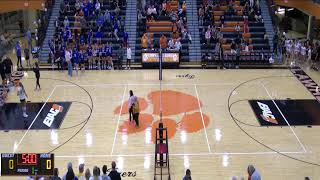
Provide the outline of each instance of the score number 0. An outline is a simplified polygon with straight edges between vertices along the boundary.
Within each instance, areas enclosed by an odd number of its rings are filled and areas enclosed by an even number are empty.
[[[52,168],[52,163],[51,159],[47,160],[46,161],[46,169],[48,170]]]
[[[10,170],[14,169],[14,162],[11,158],[11,160],[9,160],[9,169],[12,169]]]

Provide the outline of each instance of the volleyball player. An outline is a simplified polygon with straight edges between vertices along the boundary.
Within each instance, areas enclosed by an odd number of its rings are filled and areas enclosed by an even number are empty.
[[[26,112],[26,101],[27,97],[28,97],[24,87],[22,83],[20,81],[17,86],[17,96],[19,97],[21,104],[23,114],[22,114],[24,118],[27,118],[28,116]]]
[[[107,58],[108,64],[108,69],[111,69],[109,70],[113,69],[113,65],[112,56],[113,50],[111,42],[109,45],[108,43],[108,53],[106,54],[108,54]]]
[[[72,57],[76,72],[76,73],[78,77],[79,62],[79,53],[77,48],[75,46],[72,52]]]
[[[304,63],[306,59],[306,52],[307,50],[305,45],[303,44],[302,44],[300,49],[301,59],[302,63]]]
[[[40,83],[39,84],[40,75],[40,71],[39,66],[37,62],[35,62],[35,66],[33,68],[34,74],[35,72],[36,82],[36,86],[35,90],[38,90],[39,87],[39,90],[41,90]]]
[[[103,52],[104,54],[103,49],[103,45],[101,44],[99,44],[98,51],[99,56],[98,61],[98,69],[102,69],[101,66],[102,68],[102,64],[104,55]]]
[[[93,67],[93,48],[91,44],[89,44],[87,48],[87,52],[88,62],[88,69],[92,69]]]

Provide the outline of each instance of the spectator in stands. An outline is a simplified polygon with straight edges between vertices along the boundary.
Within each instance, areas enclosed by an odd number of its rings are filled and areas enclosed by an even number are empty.
[[[235,41],[232,41],[230,48],[231,48],[231,54],[234,54],[232,55],[236,54],[236,45]]]
[[[191,176],[191,172],[190,169],[188,169],[186,170],[186,174],[183,179],[184,180],[192,180]]]
[[[100,0],[97,0],[95,4],[95,9],[96,13],[99,13],[100,11],[101,5],[99,1]]]
[[[79,173],[77,175],[78,179],[81,180],[85,180],[84,171],[84,164],[80,164],[78,168],[79,169]]]
[[[66,179],[64,180],[78,180],[78,179],[75,175],[71,166],[70,169],[69,167],[65,177]]]
[[[124,31],[123,36],[123,46],[126,47],[127,47],[128,41],[128,32],[126,31]]]
[[[267,42],[268,42],[268,38],[269,38],[266,32],[264,32],[264,41]]]
[[[240,64],[241,49],[241,47],[239,44],[236,49],[236,62],[235,63],[236,69],[238,69]]]
[[[203,24],[204,12],[203,7],[202,4],[198,11],[199,23],[200,26],[203,26]]]
[[[211,32],[209,28],[208,28],[206,32],[205,33],[205,37],[207,45],[209,45],[210,44]]]
[[[177,39],[175,43],[175,50],[180,51],[181,49],[181,45],[182,47],[180,40],[181,39]]]
[[[235,27],[235,31],[239,34],[241,29],[240,26],[240,25],[238,21]]]
[[[118,42],[119,40],[118,34],[119,28],[119,26],[117,22],[114,22],[113,30],[114,29],[113,31],[114,35]]]
[[[23,68],[22,65],[22,61],[21,56],[22,58],[21,45],[19,41],[16,43],[15,49],[17,58],[17,68],[19,68],[19,64],[21,68]]]
[[[53,176],[52,176],[48,179],[53,180],[61,180],[61,178],[57,175],[59,174],[58,169],[59,168],[54,168],[53,172]]]
[[[0,82],[5,82],[6,78],[5,73],[5,63],[4,65],[3,60],[1,57],[0,62],[0,73],[2,81]]]
[[[103,175],[101,175],[102,180],[111,180],[109,176],[108,177],[107,172],[108,168],[107,170],[107,165],[103,165],[102,169]]]
[[[148,49],[153,49],[153,40],[151,36],[151,33],[147,33],[147,43]]]
[[[225,16],[223,15],[222,14],[220,18],[221,24],[221,28],[225,27],[224,26]]]
[[[248,177],[249,175],[248,180],[261,180],[261,176],[259,172],[255,169],[253,165],[249,165],[247,169],[248,175]]]
[[[173,39],[170,39],[168,43],[168,48],[169,50],[173,50],[174,48],[174,46],[175,44]]]
[[[89,180],[91,176],[90,169],[88,167],[85,172],[85,176],[86,180]]]
[[[112,161],[111,165],[112,167],[112,169],[108,176],[109,176],[111,180],[121,180],[120,172],[119,174],[116,169],[116,165],[115,161]]]
[[[63,22],[64,26],[64,28],[68,28],[70,24],[70,23],[67,16],[65,16],[65,18]]]
[[[141,38],[141,44],[143,49],[147,49],[148,47],[148,38],[146,33],[145,32]]]
[[[167,48],[167,39],[165,35],[163,33],[160,38],[160,47],[163,51],[164,50]]]
[[[126,64],[126,69],[129,69],[130,71],[131,67],[131,65],[132,53],[131,48],[128,44],[126,52],[127,57]]]
[[[30,29],[28,29],[26,33],[27,40],[28,44],[28,49],[31,50],[32,50],[32,34]]]
[[[90,177],[89,180],[102,180],[101,176],[100,178],[100,173],[98,167],[96,166],[94,166],[93,171],[93,176]]]
[[[276,32],[273,38],[273,52],[277,54],[278,52],[278,35]]]

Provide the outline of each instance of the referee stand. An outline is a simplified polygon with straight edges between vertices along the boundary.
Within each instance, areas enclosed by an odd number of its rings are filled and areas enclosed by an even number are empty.
[[[168,133],[167,128],[164,128],[162,122],[159,123],[159,128],[156,129],[155,149],[155,155],[154,174],[154,180],[156,180],[158,176],[159,178],[160,176],[160,180],[162,180],[167,177],[168,180],[171,180],[170,171],[169,155],[168,138]]]

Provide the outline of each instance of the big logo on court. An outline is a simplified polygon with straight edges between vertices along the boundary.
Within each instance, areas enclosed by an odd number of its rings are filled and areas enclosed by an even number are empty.
[[[177,130],[182,130],[188,133],[194,133],[199,131],[208,126],[210,121],[208,116],[199,112],[202,102],[195,97],[191,95],[184,93],[176,91],[169,90],[161,91],[162,103],[162,115],[163,119],[164,127],[168,128],[168,137],[170,138],[174,137]],[[139,128],[137,128],[128,120],[123,122],[119,127],[118,132],[124,132],[131,134],[138,133],[144,131],[147,127],[152,127],[152,142],[155,138],[155,133],[160,121],[160,91],[153,91],[149,93],[147,98],[149,102],[144,98],[138,96],[139,106],[140,104]],[[121,105],[114,109],[114,114],[119,114],[123,116],[128,116],[128,100],[122,106],[122,110],[120,113]],[[145,112],[150,107],[152,111],[152,115]]]

